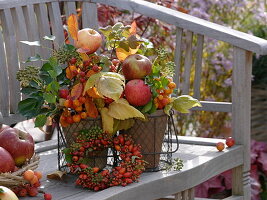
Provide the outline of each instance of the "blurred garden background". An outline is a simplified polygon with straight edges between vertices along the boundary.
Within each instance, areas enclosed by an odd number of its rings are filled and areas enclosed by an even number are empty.
[[[267,4],[266,0],[149,0],[152,2],[176,10],[219,24],[263,38],[267,39]],[[262,56],[254,55],[253,62],[252,93],[252,116],[251,170],[252,200],[267,199],[267,94],[267,56]],[[231,102],[231,83],[232,59],[231,54],[232,48],[226,44],[209,38],[205,38],[204,54],[203,67],[202,72],[205,80],[201,82],[201,95],[200,100]],[[155,47],[147,49],[146,53],[149,57],[154,54],[154,49],[163,48],[168,51],[168,57],[174,58],[174,50],[176,33],[176,27],[170,25],[160,21],[156,20],[137,14],[130,13],[126,11],[100,5],[98,12],[99,20],[101,26],[112,25],[121,20],[126,24],[131,24],[134,20],[137,25],[138,34],[147,38]],[[230,124],[231,117],[228,113],[202,112],[194,112],[186,116],[181,115],[177,116],[177,121],[180,135],[190,135],[206,137],[214,137],[223,138],[232,134]],[[216,177],[197,187],[196,192],[197,196],[202,197],[220,197],[230,193],[231,187],[231,172],[228,171]],[[180,75],[182,77],[182,70]]]

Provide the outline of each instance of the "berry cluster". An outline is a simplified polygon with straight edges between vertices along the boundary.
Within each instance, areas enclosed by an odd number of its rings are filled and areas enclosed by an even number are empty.
[[[119,186],[117,185],[125,186],[135,181],[137,181],[141,174],[144,170],[145,161],[142,160],[141,149],[140,145],[136,145],[130,137],[126,135],[120,135],[112,139],[103,133],[100,134],[95,131],[96,128],[94,128],[89,131],[82,131],[80,135],[77,138],[76,142],[71,147],[70,155],[72,156],[71,163],[70,161],[67,165],[72,173],[79,174],[76,184],[82,186],[82,187],[91,189],[95,191],[102,190],[112,186]],[[87,156],[94,156],[94,154],[92,153],[104,148],[115,148],[119,152],[120,162],[119,166],[114,167],[112,170],[105,169],[101,170],[97,167],[91,167],[83,162],[83,158]]]
[[[66,76],[69,81],[74,85],[71,90],[63,88],[59,90],[59,96],[61,99],[59,103],[63,107],[63,111],[60,118],[60,122],[63,127],[65,127],[73,123],[77,123],[81,121],[81,119],[85,119],[88,117],[93,117],[94,119],[96,113],[88,113],[88,109],[93,104],[92,99],[97,99],[101,98],[97,91],[95,87],[90,88],[85,94],[82,94],[83,86],[90,76],[97,73],[101,71],[103,67],[99,65],[100,61],[100,57],[96,55],[91,55],[88,60],[82,62],[78,61],[76,57],[71,58],[68,62],[68,66],[65,71],[66,71]],[[109,71],[116,71],[118,63],[115,59],[113,64],[109,65]],[[74,92],[78,96],[73,97]]]
[[[38,171],[37,171],[28,170],[23,173],[23,178],[29,182],[30,183],[22,185],[12,188],[12,189],[15,194],[20,197],[24,197],[27,196],[27,195],[32,197],[37,196],[38,192],[38,188],[39,188],[41,184],[40,185],[40,180],[42,177],[42,173]]]

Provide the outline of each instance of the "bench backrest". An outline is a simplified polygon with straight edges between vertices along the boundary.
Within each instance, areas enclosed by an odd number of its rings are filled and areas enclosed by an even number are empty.
[[[267,54],[267,41],[244,33],[240,32],[179,12],[144,1],[140,0],[86,0],[82,2],[82,28],[89,27],[96,29],[98,28],[97,13],[97,3],[105,4],[145,15],[149,17],[155,18],[176,26],[176,47],[175,51],[176,75],[175,80],[183,94],[188,94],[191,90],[196,98],[200,98],[200,88],[204,38],[213,38],[233,45],[232,102],[219,102],[201,101],[203,107],[196,110],[228,112],[232,112],[232,122],[233,134],[236,139],[237,143],[244,144],[247,151],[249,151],[250,129],[250,98],[252,57],[252,53],[263,54]],[[31,47],[22,44],[18,41],[24,40],[31,41],[40,41],[44,45],[52,48],[52,43],[41,39],[46,35],[55,35],[57,43],[62,44],[64,40],[63,26],[61,16],[63,11],[67,16],[72,13],[76,14],[76,5],[77,1],[45,0],[2,0],[0,3],[0,12],[2,31],[0,34],[0,109],[4,118],[4,123],[11,124],[22,120],[23,118],[17,114],[17,107],[18,103],[23,97],[20,92],[20,88],[19,83],[16,79],[16,72],[25,66],[24,62],[28,57],[33,56],[37,53],[46,59],[49,55],[49,50],[38,47]],[[196,35],[197,40],[195,62],[193,59],[193,35]],[[183,43],[186,47],[183,57],[181,47]],[[183,67],[183,78],[179,77],[178,73]],[[190,78],[194,77],[193,89],[190,85]],[[184,41],[182,36],[185,31],[187,36]],[[249,166],[249,157],[246,162]],[[192,77],[191,71],[195,71]]]

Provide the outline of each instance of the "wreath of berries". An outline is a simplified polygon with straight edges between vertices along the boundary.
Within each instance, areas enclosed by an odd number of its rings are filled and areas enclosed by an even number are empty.
[[[142,159],[141,149],[140,145],[135,144],[131,137],[125,134],[119,135],[115,137],[112,137],[108,134],[103,132],[102,129],[96,126],[91,128],[90,130],[82,130],[76,139],[75,143],[71,144],[70,148],[66,148],[64,152],[66,156],[67,164],[69,168],[71,173],[79,175],[76,181],[76,185],[91,189],[95,191],[102,190],[114,186],[125,186],[134,182],[137,182],[140,176],[145,169],[146,162]],[[88,157],[95,156],[100,152],[108,148],[112,148],[117,150],[120,160],[119,165],[110,169],[101,169],[97,166],[93,167],[86,163]]]

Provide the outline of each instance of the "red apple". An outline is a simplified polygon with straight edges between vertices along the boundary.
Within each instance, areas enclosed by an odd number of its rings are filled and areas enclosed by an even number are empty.
[[[12,128],[7,128],[0,133],[0,147],[2,147],[8,151],[14,159],[16,166],[20,166],[24,164],[27,159],[29,159],[33,156],[34,152],[34,141],[32,136],[28,133]]]
[[[0,134],[4,129],[9,128],[11,128],[7,125],[3,124],[1,125],[0,126]]]
[[[226,140],[226,144],[229,148],[233,146],[234,144],[235,146],[235,141],[232,137],[228,137]]]
[[[69,94],[69,90],[67,89],[61,89],[60,88],[59,93],[60,98],[62,98],[66,99],[67,98]]]
[[[135,80],[131,80],[126,84],[125,89],[125,96],[127,100],[131,105],[138,106],[142,106],[147,104],[151,99],[152,95],[150,89],[151,88],[147,85],[146,85],[144,81],[140,79],[133,79]]]
[[[13,191],[10,190],[10,189],[3,186],[0,186],[0,199],[3,200],[19,200],[18,198]]]
[[[96,30],[88,28],[84,28],[86,29],[79,30],[78,33],[78,39],[79,40],[75,41],[75,46],[80,49],[77,50],[84,53],[86,53],[91,54],[95,52],[101,45],[102,41],[102,37],[101,36]]]
[[[8,151],[1,147],[0,148],[0,173],[9,172],[13,172],[15,168],[15,163],[12,157]]]
[[[128,56],[123,62],[122,67],[122,71],[124,75],[127,80],[137,79],[141,79],[150,74],[152,70],[152,64],[150,60],[146,57],[142,55],[136,54],[135,54]]]

